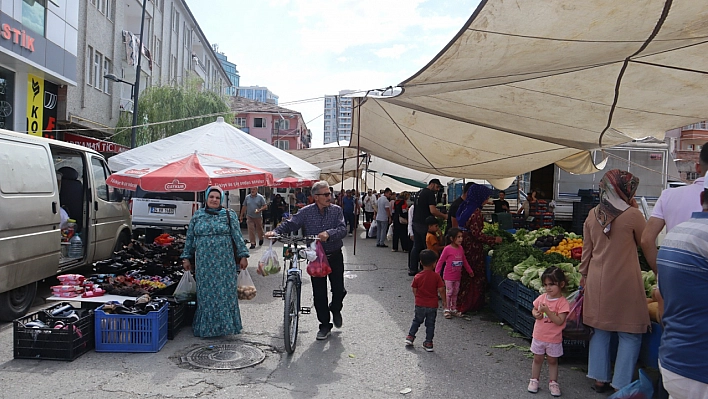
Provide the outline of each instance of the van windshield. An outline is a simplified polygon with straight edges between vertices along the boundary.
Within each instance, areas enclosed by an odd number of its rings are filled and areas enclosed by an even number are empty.
[[[138,187],[135,193],[134,198],[158,199],[163,200],[186,201],[195,201],[195,192],[171,192],[167,193],[151,192],[145,191]]]

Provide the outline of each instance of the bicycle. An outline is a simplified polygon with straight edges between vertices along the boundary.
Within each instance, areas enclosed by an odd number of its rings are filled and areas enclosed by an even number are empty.
[[[273,290],[272,296],[283,298],[284,302],[284,340],[286,352],[291,355],[296,348],[298,330],[299,314],[311,314],[311,307],[304,307],[300,306],[301,302],[302,270],[300,266],[301,262],[307,259],[305,252],[307,246],[298,244],[309,244],[314,241],[320,239],[316,236],[293,237],[287,236],[274,236],[269,239],[279,241],[286,245],[283,256],[287,266],[287,271],[283,273],[283,278],[280,289]]]

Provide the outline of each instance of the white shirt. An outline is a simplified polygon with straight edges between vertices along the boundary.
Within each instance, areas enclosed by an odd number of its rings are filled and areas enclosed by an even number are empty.
[[[374,207],[375,197],[371,194],[367,194],[367,195],[364,199],[364,208],[365,212],[374,212]]]
[[[377,207],[378,209],[376,217],[376,221],[388,221],[389,217],[389,214],[386,209],[390,209],[390,202],[388,198],[383,194],[377,201]]]
[[[700,194],[703,190],[704,180],[704,176],[695,180],[693,184],[680,187],[663,190],[653,209],[651,216],[660,219],[664,220],[667,233],[671,231],[675,226],[690,219],[693,212],[702,212],[702,207],[700,200]]]
[[[407,228],[409,237],[414,235],[413,230],[413,225],[412,221],[413,219],[414,205],[410,205],[408,208],[408,220],[411,221],[407,224]]]

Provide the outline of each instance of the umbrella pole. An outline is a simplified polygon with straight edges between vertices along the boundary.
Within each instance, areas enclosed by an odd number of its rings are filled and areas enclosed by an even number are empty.
[[[361,122],[360,117],[360,113],[361,99],[359,99],[357,106],[357,156],[358,158],[361,152],[360,143],[360,126]],[[357,163],[356,161],[357,166],[355,178],[355,182],[356,192],[359,193],[359,184],[360,176],[359,178],[360,168],[360,164],[357,157]],[[358,234],[354,234],[354,242],[353,255],[356,255],[356,250],[357,238]],[[358,203],[358,200],[355,201],[355,207]],[[369,234],[368,233],[365,228],[365,234]],[[343,153],[343,159],[344,157],[344,151]],[[357,219],[357,225],[358,223],[358,217]]]

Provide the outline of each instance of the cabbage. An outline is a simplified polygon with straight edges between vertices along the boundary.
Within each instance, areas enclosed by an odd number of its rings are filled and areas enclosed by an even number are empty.
[[[536,278],[536,279],[531,280],[528,286],[531,288],[532,288],[537,291],[542,291],[543,287],[543,284],[540,278]]]
[[[521,275],[517,274],[513,272],[512,272],[507,275],[507,278],[513,281],[518,281],[521,279]]]

